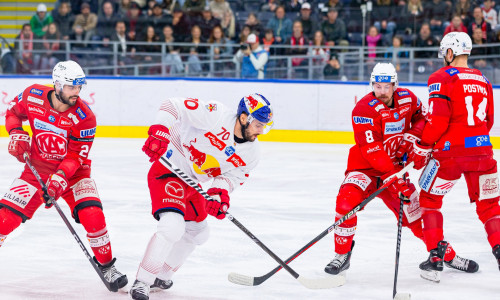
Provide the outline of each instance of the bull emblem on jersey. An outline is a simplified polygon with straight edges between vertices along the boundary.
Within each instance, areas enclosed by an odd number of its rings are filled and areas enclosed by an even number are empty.
[[[52,132],[42,132],[44,133],[37,134],[35,139],[38,147],[42,153],[50,155],[65,156],[67,152],[67,139],[62,136]]]

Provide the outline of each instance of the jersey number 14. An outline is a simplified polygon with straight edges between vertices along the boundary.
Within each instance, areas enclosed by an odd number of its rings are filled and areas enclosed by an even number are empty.
[[[466,96],[465,98],[465,102],[467,113],[467,122],[469,126],[475,126],[474,115],[473,98],[472,96]],[[487,98],[483,96],[483,100],[479,105],[476,113],[476,117],[482,122],[485,120],[486,116]],[[433,110],[433,102],[431,102],[429,109],[429,113],[432,114]]]

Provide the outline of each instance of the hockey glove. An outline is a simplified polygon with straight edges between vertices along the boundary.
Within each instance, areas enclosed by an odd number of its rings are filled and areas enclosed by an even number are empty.
[[[68,187],[69,184],[68,181],[64,175],[59,173],[52,173],[54,174],[50,175],[46,185],[47,187],[47,192],[49,196],[50,196],[55,200],[57,200],[63,193]],[[45,201],[47,206],[50,207],[52,203],[48,203],[48,199],[43,198]]]
[[[388,186],[388,190],[395,198],[402,199],[405,204],[409,204],[410,202],[410,197],[414,191],[410,188],[409,184],[411,184],[409,181],[402,178],[397,178],[392,184]],[[388,181],[392,179],[393,176],[396,171],[392,171],[380,177],[384,180],[384,184]]]
[[[412,152],[413,148],[413,146],[416,142],[420,141],[420,138],[419,138],[414,135],[410,133],[405,133],[396,153],[396,157],[401,158],[403,157],[405,153],[408,153],[408,155]]]
[[[207,213],[219,219],[224,219],[227,211],[229,207],[229,201],[230,199],[227,190],[222,189],[218,188],[211,188],[206,192],[215,200],[211,201],[207,201],[206,205],[206,209]]]
[[[416,142],[413,147],[413,149],[410,155],[410,160],[414,161],[414,168],[418,170],[426,166],[430,159],[431,154],[434,146],[430,146],[422,145],[418,142]]]
[[[23,130],[13,129],[10,133],[10,138],[8,146],[8,150],[10,154],[16,157],[19,162],[25,162],[23,155],[25,152],[29,151],[30,145],[30,138],[29,133]]]
[[[150,127],[148,132],[149,136],[144,145],[142,149],[150,158],[149,162],[153,162],[157,160],[164,154],[167,149],[169,142],[169,130],[165,126],[156,124]]]

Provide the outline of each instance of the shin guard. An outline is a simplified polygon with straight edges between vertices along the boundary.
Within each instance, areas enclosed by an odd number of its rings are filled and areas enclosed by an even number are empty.
[[[112,261],[113,258],[112,253],[109,235],[106,227],[105,218],[101,208],[93,206],[81,209],[78,213],[81,224],[82,224],[87,232],[87,237],[91,248],[97,260],[103,265],[105,265]]]
[[[439,242],[444,239],[443,232],[443,217],[441,212],[437,209],[423,209],[422,219],[423,225],[423,234],[425,243],[428,251],[437,248]]]

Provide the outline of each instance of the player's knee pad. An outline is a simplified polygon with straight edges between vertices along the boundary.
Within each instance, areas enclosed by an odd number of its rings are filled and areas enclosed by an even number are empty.
[[[498,200],[498,198],[493,198],[495,199],[489,199],[481,200],[476,202],[476,212],[479,218],[484,225],[489,219],[491,219],[496,216],[500,216],[500,208]]]
[[[187,222],[186,225],[186,230],[185,237],[191,242],[197,245],[199,245],[203,244],[207,241],[209,237],[210,231],[208,224],[206,220],[205,220],[201,222]]]
[[[421,189],[419,200],[419,202],[421,209],[437,209],[439,210],[442,206],[442,202],[443,196],[434,195],[429,193],[422,190]]]
[[[362,201],[363,197],[363,191],[355,185],[351,184],[344,184],[341,188],[337,197],[336,202],[336,209],[337,215],[344,215],[351,210]]]
[[[102,210],[100,207],[92,206],[82,208],[82,209],[78,211],[78,214],[80,222],[88,233],[97,233],[101,232],[106,229],[106,224],[104,215]]]
[[[174,212],[166,212],[160,214],[160,219],[158,223],[157,231],[157,235],[162,238],[173,243],[177,242],[181,239],[185,232],[186,226],[184,216],[178,213]]]
[[[15,229],[22,223],[22,218],[10,210],[4,207],[0,208],[0,234],[5,236],[9,234]]]

